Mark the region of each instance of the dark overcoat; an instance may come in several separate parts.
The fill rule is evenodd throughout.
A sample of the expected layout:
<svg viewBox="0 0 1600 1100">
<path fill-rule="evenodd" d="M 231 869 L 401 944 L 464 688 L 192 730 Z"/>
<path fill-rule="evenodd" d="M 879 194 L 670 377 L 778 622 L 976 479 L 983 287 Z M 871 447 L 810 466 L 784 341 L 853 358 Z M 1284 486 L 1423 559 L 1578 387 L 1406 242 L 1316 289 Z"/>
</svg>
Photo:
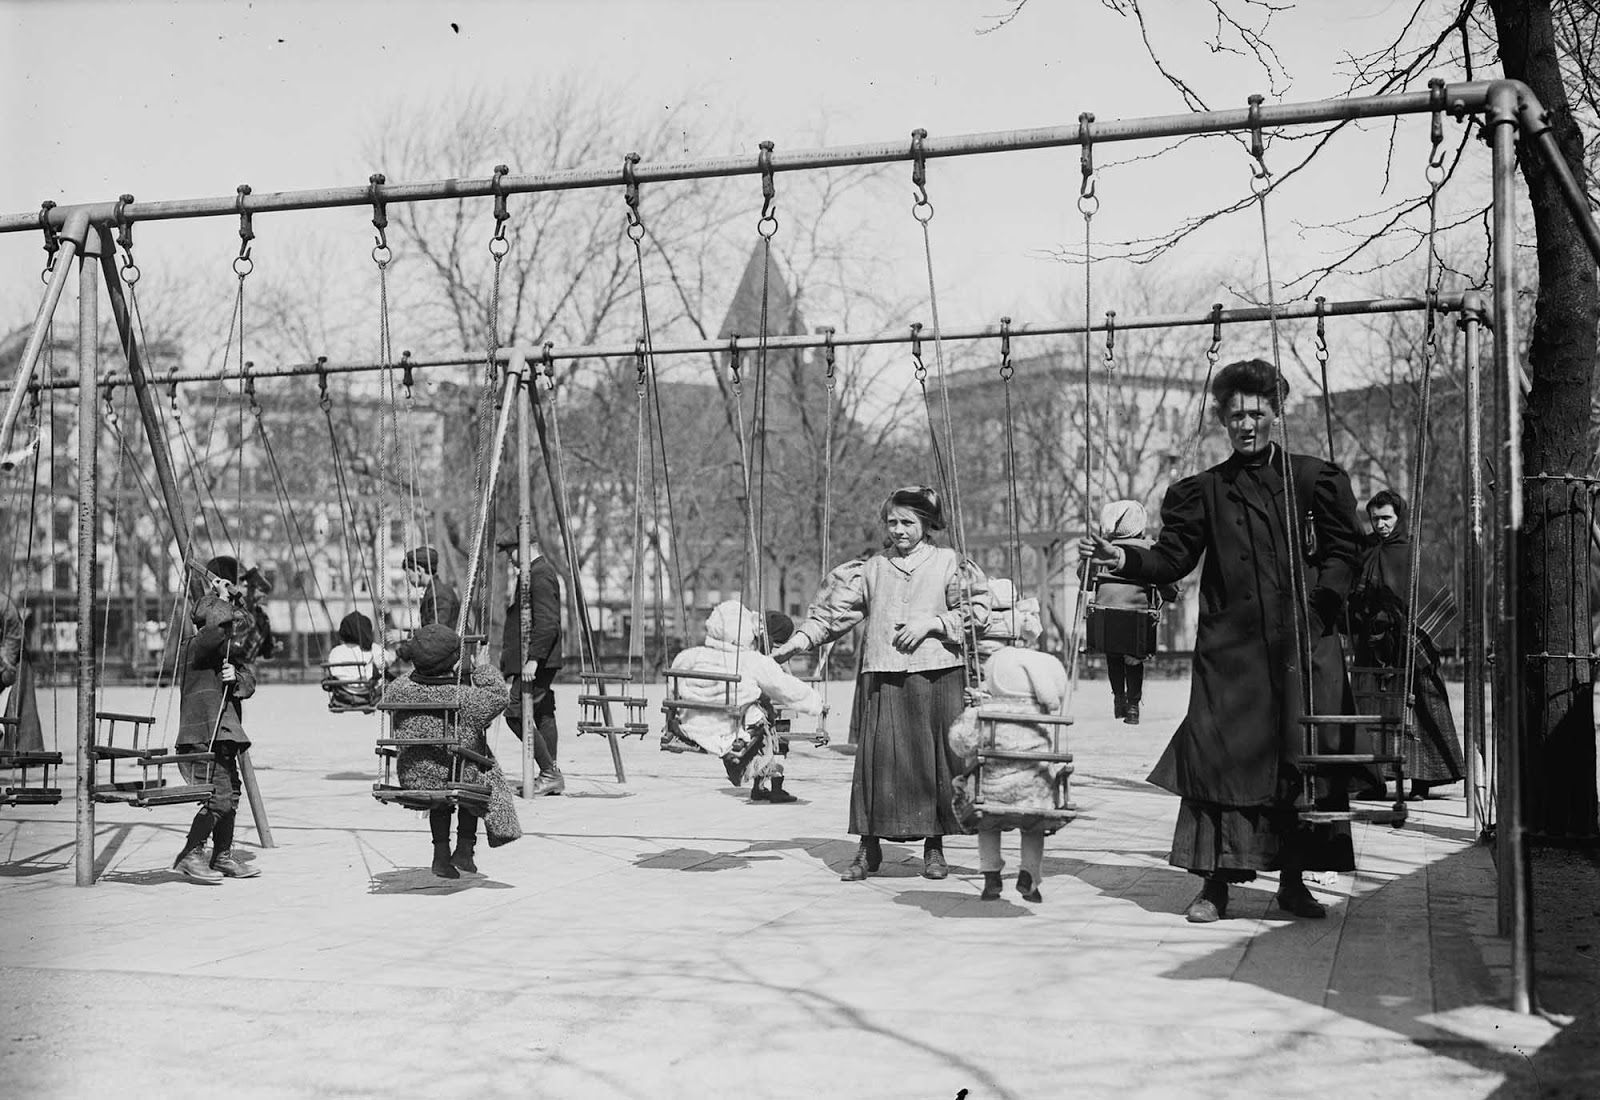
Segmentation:
<svg viewBox="0 0 1600 1100">
<path fill-rule="evenodd" d="M 250 740 L 242 725 L 241 701 L 254 695 L 256 684 L 253 656 L 259 646 L 259 639 L 253 634 L 253 617 L 242 609 L 237 612 L 233 630 L 227 624 L 202 626 L 183 643 L 179 733 L 174 744 L 192 746 L 209 746 L 213 740 L 237 742 L 241 747 L 249 747 Z M 236 678 L 230 687 L 221 679 L 223 662 L 232 663 Z"/>
<path fill-rule="evenodd" d="M 528 658 L 539 662 L 542 669 L 562 668 L 563 661 L 561 645 L 561 612 L 562 596 L 558 571 L 548 558 L 541 555 L 533 559 L 528 571 L 532 621 Z M 506 612 L 502 637 L 500 671 L 507 677 L 520 676 L 524 661 L 521 654 L 520 579 L 512 593 Z"/>
<path fill-rule="evenodd" d="M 1232 807 L 1266 806 L 1293 798 L 1299 780 L 1291 765 L 1301 752 L 1300 716 L 1308 711 L 1300 683 L 1296 622 L 1311 635 L 1314 713 L 1350 713 L 1351 697 L 1335 622 L 1357 573 L 1361 538 L 1350 481 L 1338 467 L 1311 456 L 1290 455 L 1300 558 L 1304 561 L 1308 606 L 1297 617 L 1291 577 L 1292 549 L 1287 534 L 1282 450 L 1275 446 L 1254 460 L 1237 456 L 1172 486 L 1162 505 L 1162 531 L 1153 548 L 1126 547 L 1125 576 L 1154 584 L 1172 584 L 1202 564 L 1199 619 L 1188 712 L 1148 780 L 1186 798 Z M 1345 731 L 1329 726 L 1318 732 L 1325 748 L 1351 751 Z"/>
</svg>

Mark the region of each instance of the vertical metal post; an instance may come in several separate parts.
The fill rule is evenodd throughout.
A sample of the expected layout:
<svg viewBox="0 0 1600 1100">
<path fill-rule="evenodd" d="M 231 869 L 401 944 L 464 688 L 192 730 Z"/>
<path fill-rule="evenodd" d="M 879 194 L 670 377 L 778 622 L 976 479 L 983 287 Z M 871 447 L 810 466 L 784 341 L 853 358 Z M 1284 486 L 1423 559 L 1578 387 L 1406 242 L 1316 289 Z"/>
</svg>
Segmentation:
<svg viewBox="0 0 1600 1100">
<path fill-rule="evenodd" d="M 1519 558 L 1519 537 L 1522 524 L 1521 413 L 1520 367 L 1515 336 L 1516 296 L 1514 178 L 1519 104 L 1514 86 L 1497 83 L 1490 96 L 1487 120 L 1492 148 L 1493 232 L 1494 359 L 1503 415 L 1497 508 L 1501 542 L 1499 586 L 1502 590 L 1497 636 L 1502 698 L 1497 705 L 1500 749 L 1498 834 L 1502 895 L 1509 903 L 1512 1011 L 1525 1014 L 1532 1012 L 1533 984 L 1529 875 L 1523 826 L 1524 762 L 1522 724 L 1522 668 L 1517 633 Z"/>
<path fill-rule="evenodd" d="M 78 496 L 76 606 L 77 639 L 76 724 L 77 779 L 76 784 L 75 884 L 92 887 L 95 880 L 95 810 L 92 796 L 96 771 L 93 753 L 97 691 L 94 634 L 94 599 L 97 559 L 98 515 L 98 443 L 100 423 L 98 405 L 98 270 L 93 261 L 100 245 L 92 235 L 83 244 L 79 285 L 79 369 L 77 491 Z M 14 395 L 26 392 L 21 384 Z"/>
<path fill-rule="evenodd" d="M 0 454 L 10 451 L 10 439 L 27 395 L 36 365 L 48 336 L 51 322 L 70 273 L 73 259 L 83 246 L 88 230 L 87 211 L 73 211 L 63 230 L 45 293 L 13 379 L 13 388 L 3 414 L 0 418 Z"/>
<path fill-rule="evenodd" d="M 519 705 L 522 731 L 522 791 L 524 798 L 531 798 L 538 770 L 534 748 L 537 736 L 533 714 L 533 685 L 530 678 L 521 674 L 527 663 L 532 634 L 532 610 L 530 574 L 533 561 L 531 469 L 530 453 L 532 445 L 530 426 L 532 386 L 522 387 L 520 373 L 516 378 L 519 390 L 516 407 L 517 436 L 518 520 L 518 552 L 519 574 L 518 600 L 519 626 Z"/>
<path fill-rule="evenodd" d="M 1463 592 L 1463 637 L 1466 654 L 1463 722 L 1466 734 L 1466 814 L 1480 834 L 1488 824 L 1486 763 L 1491 757 L 1486 738 L 1484 687 L 1487 676 L 1484 603 L 1487 579 L 1484 573 L 1484 517 L 1482 436 L 1483 422 L 1480 341 L 1483 301 L 1478 291 L 1467 291 L 1462 296 L 1460 324 L 1464 334 L 1464 423 L 1466 442 L 1464 465 L 1464 495 L 1468 505 Z"/>
</svg>

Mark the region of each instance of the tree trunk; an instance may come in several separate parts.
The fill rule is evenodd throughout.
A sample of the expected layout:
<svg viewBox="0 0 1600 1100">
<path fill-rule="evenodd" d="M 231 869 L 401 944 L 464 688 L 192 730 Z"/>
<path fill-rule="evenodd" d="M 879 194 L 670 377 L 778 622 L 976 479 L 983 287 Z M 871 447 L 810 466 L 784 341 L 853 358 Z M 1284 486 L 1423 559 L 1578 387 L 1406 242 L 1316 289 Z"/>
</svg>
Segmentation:
<svg viewBox="0 0 1600 1100">
<path fill-rule="evenodd" d="M 1590 458 L 1587 447 L 1600 302 L 1595 267 L 1551 172 L 1534 150 L 1524 147 L 1519 158 L 1535 220 L 1539 282 L 1528 362 L 1533 385 L 1524 415 L 1524 467 L 1533 475 L 1584 474 Z M 1525 687 L 1527 762 L 1527 825 L 1537 834 L 1594 836 L 1598 833 L 1594 712 L 1589 661 L 1541 656 L 1527 661 Z M 1522 652 L 1526 654 L 1588 655 L 1590 651 L 1586 556 L 1592 497 L 1563 483 L 1529 479 L 1527 490 L 1519 591 Z M 1570 108 L 1557 53 L 1550 0 L 1491 0 L 1504 74 L 1527 84 L 1540 99 L 1567 164 L 1583 179 L 1583 142 Z"/>
</svg>

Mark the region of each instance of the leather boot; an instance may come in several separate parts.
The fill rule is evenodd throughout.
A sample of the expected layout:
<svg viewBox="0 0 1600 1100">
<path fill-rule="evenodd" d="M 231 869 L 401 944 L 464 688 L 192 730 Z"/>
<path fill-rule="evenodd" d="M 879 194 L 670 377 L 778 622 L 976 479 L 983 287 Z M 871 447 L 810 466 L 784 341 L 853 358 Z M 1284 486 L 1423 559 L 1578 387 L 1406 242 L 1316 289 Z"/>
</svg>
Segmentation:
<svg viewBox="0 0 1600 1100">
<path fill-rule="evenodd" d="M 207 884 L 220 884 L 224 877 L 223 873 L 210 867 L 205 857 L 205 849 L 202 847 L 188 848 L 174 861 L 173 868 L 190 880 Z"/>
<path fill-rule="evenodd" d="M 438 877 L 448 879 L 459 879 L 461 873 L 452 862 L 449 841 L 444 842 L 435 842 L 433 846 L 433 859 L 431 869 L 433 874 Z"/>
<path fill-rule="evenodd" d="M 942 839 L 936 841 L 930 838 L 925 840 L 924 865 L 922 876 L 931 880 L 942 880 L 948 876 L 948 866 L 946 862 L 942 846 Z"/>
<path fill-rule="evenodd" d="M 1207 878 L 1202 889 L 1185 911 L 1185 919 L 1192 923 L 1211 923 L 1226 917 L 1229 897 L 1228 884 L 1222 881 Z"/>
<path fill-rule="evenodd" d="M 1137 701 L 1129 701 L 1125 706 L 1123 720 L 1126 724 L 1133 725 L 1140 725 L 1140 703 Z"/>
<path fill-rule="evenodd" d="M 791 803 L 798 801 L 796 796 L 786 791 L 784 785 L 785 781 L 783 777 L 779 776 L 770 779 L 768 800 L 774 804 Z"/>
<path fill-rule="evenodd" d="M 559 767 L 552 763 L 550 767 L 544 771 L 536 778 L 531 790 L 531 797 L 547 795 L 559 795 L 563 793 L 566 787 L 564 776 Z"/>
<path fill-rule="evenodd" d="M 1127 701 L 1125 695 L 1114 695 L 1114 718 L 1120 720 L 1126 718 L 1127 706 Z"/>
<path fill-rule="evenodd" d="M 862 837 L 853 861 L 841 876 L 841 881 L 862 881 L 877 870 L 881 860 L 881 852 L 878 848 L 876 838 L 868 838 Z"/>
<path fill-rule="evenodd" d="M 459 871 L 467 873 L 478 873 L 478 868 L 474 860 L 476 837 L 476 817 L 461 811 L 459 820 L 456 846 L 450 857 L 451 864 Z"/>
<path fill-rule="evenodd" d="M 252 863 L 245 863 L 238 860 L 230 848 L 216 853 L 210 862 L 210 868 L 229 878 L 250 878 L 259 877 L 263 872 Z"/>
<path fill-rule="evenodd" d="M 1042 895 L 1031 873 L 1026 870 L 1020 870 L 1016 882 L 1017 889 L 1025 901 L 1037 903 L 1042 901 Z"/>
<path fill-rule="evenodd" d="M 985 871 L 983 888 L 979 899 L 987 901 L 1000 900 L 1002 893 L 1001 871 Z"/>
</svg>

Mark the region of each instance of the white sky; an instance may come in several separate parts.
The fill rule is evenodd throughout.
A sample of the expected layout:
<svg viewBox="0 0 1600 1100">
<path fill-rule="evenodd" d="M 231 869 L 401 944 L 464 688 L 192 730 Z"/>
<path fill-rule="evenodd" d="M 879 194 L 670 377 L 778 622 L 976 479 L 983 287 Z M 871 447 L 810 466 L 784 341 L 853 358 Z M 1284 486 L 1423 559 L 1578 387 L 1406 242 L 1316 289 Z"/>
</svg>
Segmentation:
<svg viewBox="0 0 1600 1100">
<path fill-rule="evenodd" d="M 653 0 L 524 0 L 520 3 L 24 2 L 0 0 L 0 150 L 0 211 L 36 210 L 41 201 L 108 201 L 125 190 L 145 199 L 229 195 L 240 181 L 268 191 L 361 183 L 376 168 L 359 157 L 380 119 L 407 104 L 474 88 L 490 91 L 577 76 L 610 88 L 641 114 L 681 104 L 688 95 L 735 120 L 747 151 L 765 137 L 788 149 L 815 146 L 822 126 L 830 144 L 895 139 L 919 125 L 938 135 L 1070 123 L 1086 108 L 1105 118 L 1181 112 L 1182 105 L 1145 59 L 1135 25 L 1090 0 L 1034 0 L 1016 23 L 992 35 L 978 35 L 1004 0 Z M 1041 257 L 1040 250 L 1082 238 L 1076 207 L 1077 151 L 935 161 L 929 168 L 945 324 L 990 323 L 1003 313 L 1035 321 L 1069 316 L 1082 274 Z M 1095 234 L 1106 239 L 1147 233 L 1248 190 L 1248 160 L 1237 147 L 1218 144 L 1180 158 L 1106 174 Z M 1300 101 L 1339 93 L 1338 58 L 1387 37 L 1411 5 L 1380 0 L 1306 0 L 1275 19 L 1273 37 L 1295 82 L 1281 98 Z M 1306 184 L 1277 204 L 1279 273 L 1313 257 L 1294 222 L 1322 222 L 1382 203 L 1382 135 L 1326 161 Z M 1146 0 L 1161 48 L 1218 108 L 1238 106 L 1268 83 L 1252 62 L 1204 50 L 1200 5 L 1184 0 Z M 138 227 L 141 266 L 212 265 L 223 283 L 237 239 L 233 219 Z M 26 322 L 36 307 L 42 251 L 36 234 L 0 236 L 0 327 Z M 1171 260 L 1178 269 L 1251 271 L 1260 253 L 1252 213 L 1200 237 Z M 1397 172 L 1421 178 L 1427 123 L 1421 116 L 1406 124 Z M 371 233 L 352 210 L 317 223 L 323 232 Z M 270 250 L 280 215 L 257 218 L 258 250 Z M 884 213 L 905 223 L 907 245 L 918 239 L 904 203 Z M 921 275 L 919 255 L 907 252 L 909 286 Z M 1219 292 L 1170 306 L 1204 308 Z M 483 174 L 500 158 L 486 149 Z M 690 156 L 733 151 L 689 148 Z"/>
</svg>

